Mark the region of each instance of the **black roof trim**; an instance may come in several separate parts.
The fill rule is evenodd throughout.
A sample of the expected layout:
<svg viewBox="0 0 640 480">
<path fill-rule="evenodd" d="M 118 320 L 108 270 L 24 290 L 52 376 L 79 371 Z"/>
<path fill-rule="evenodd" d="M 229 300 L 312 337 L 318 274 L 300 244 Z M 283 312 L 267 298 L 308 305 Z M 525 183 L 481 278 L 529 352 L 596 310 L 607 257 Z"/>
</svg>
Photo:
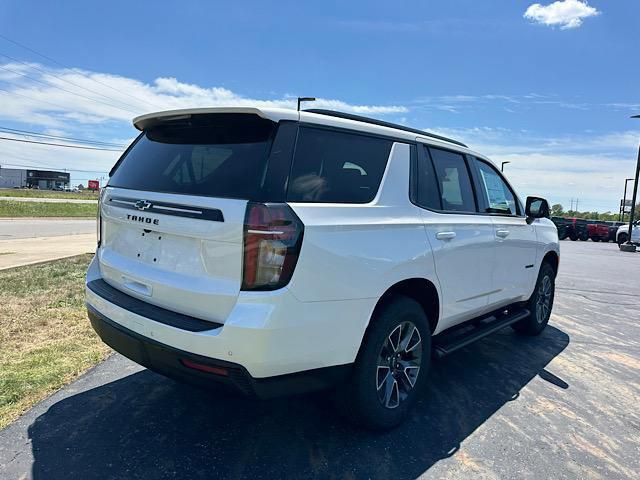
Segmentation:
<svg viewBox="0 0 640 480">
<path fill-rule="evenodd" d="M 306 112 L 335 117 L 340 118 L 367 123 L 400 130 L 417 134 L 417 135 L 429 137 L 458 145 L 463 147 L 468 148 L 464 143 L 442 136 L 417 129 L 401 125 L 358 115 L 324 109 L 305 109 L 304 112 Z"/>
</svg>

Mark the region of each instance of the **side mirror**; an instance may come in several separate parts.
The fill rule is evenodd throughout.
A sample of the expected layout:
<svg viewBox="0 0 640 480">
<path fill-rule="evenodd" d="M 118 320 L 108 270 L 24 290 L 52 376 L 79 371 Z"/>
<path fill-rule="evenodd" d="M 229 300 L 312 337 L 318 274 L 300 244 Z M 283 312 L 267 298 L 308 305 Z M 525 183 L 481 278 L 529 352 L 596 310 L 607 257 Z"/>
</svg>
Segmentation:
<svg viewBox="0 0 640 480">
<path fill-rule="evenodd" d="M 550 210 L 548 202 L 544 199 L 539 197 L 535 197 L 529 196 L 526 201 L 525 213 L 528 219 L 545 218 L 550 218 Z"/>
</svg>

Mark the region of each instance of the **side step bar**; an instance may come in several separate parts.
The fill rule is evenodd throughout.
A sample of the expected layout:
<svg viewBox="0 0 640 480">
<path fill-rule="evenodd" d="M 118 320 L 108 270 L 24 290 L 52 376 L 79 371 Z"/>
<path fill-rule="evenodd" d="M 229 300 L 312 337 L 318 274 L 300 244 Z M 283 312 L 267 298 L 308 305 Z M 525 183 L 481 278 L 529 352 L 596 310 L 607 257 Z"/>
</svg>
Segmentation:
<svg viewBox="0 0 640 480">
<path fill-rule="evenodd" d="M 519 321 L 530 315 L 529 310 L 523 309 L 488 322 L 484 322 L 477 326 L 459 335 L 446 335 L 453 338 L 446 338 L 441 341 L 436 340 L 434 347 L 434 358 L 439 359 L 456 351 L 503 328 Z"/>
</svg>

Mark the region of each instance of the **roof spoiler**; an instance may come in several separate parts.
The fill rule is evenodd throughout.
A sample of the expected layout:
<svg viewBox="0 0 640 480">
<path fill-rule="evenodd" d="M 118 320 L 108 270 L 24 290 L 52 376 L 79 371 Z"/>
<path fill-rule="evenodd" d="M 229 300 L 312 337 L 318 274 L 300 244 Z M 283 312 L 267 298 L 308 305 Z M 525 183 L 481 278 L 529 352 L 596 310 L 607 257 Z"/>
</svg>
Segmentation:
<svg viewBox="0 0 640 480">
<path fill-rule="evenodd" d="M 210 108 L 199 108 L 172 110 L 150 113 L 133 118 L 133 124 L 137 130 L 143 131 L 154 125 L 164 122 L 178 120 L 188 119 L 195 115 L 230 113 L 243 113 L 256 115 L 262 118 L 268 119 L 268 116 L 261 110 L 257 108 L 245 107 L 214 107 Z"/>
</svg>

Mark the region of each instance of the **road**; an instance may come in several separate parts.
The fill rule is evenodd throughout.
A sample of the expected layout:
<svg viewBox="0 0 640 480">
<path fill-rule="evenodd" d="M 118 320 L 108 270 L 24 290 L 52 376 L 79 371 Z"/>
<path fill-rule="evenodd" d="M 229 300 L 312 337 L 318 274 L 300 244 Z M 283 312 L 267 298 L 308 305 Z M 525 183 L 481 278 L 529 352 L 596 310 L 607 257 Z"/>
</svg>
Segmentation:
<svg viewBox="0 0 640 480">
<path fill-rule="evenodd" d="M 337 418 L 325 394 L 263 402 L 203 392 L 158 376 L 116 355 L 44 401 L 0 433 L 0 477 L 45 479 L 96 478 L 396 478 L 529 478 L 608 479 L 637 478 L 640 467 L 640 254 L 624 254 L 613 244 L 564 241 L 562 251 L 556 301 L 550 325 L 539 338 L 520 337 L 507 328 L 432 365 L 427 393 L 405 425 L 383 435 L 359 430 Z"/>
<path fill-rule="evenodd" d="M 34 202 L 55 203 L 78 203 L 93 204 L 97 204 L 97 200 L 79 199 L 57 198 L 47 198 L 25 197 L 20 197 L 0 196 L 0 201 Z"/>
<path fill-rule="evenodd" d="M 61 219 L 54 218 L 50 219 L 46 218 L 25 218 L 23 219 L 0 219 L 0 240 L 17 239 L 37 237 L 49 237 L 66 235 L 87 234 L 96 232 L 96 221 L 93 219 Z"/>
<path fill-rule="evenodd" d="M 0 219 L 0 270 L 57 259 L 94 251 L 96 242 L 96 221 L 92 219 L 68 219 L 56 218 L 50 219 L 20 218 L 18 219 Z"/>
</svg>

